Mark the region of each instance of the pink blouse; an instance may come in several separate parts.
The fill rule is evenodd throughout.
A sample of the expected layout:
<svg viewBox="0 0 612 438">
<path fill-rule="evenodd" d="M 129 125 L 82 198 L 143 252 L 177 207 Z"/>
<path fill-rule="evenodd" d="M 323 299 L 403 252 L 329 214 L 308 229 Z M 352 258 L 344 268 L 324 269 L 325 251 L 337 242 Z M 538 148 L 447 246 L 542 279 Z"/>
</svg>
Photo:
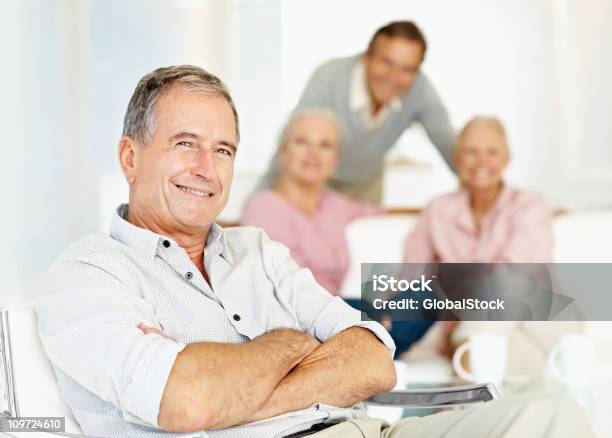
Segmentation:
<svg viewBox="0 0 612 438">
<path fill-rule="evenodd" d="M 345 233 L 346 226 L 352 221 L 360 217 L 385 212 L 382 207 L 357 201 L 332 191 L 325 191 L 315 212 L 311 215 L 306 215 L 272 190 L 266 190 L 257 193 L 248 201 L 243 212 L 241 225 L 262 227 L 271 239 L 279 241 L 288 247 L 294 260 L 301 266 L 310 269 L 317 281 L 331 293 L 335 295 L 339 293 L 343 280 L 350 265 L 350 258 Z"/>
<path fill-rule="evenodd" d="M 476 229 L 470 208 L 469 194 L 463 190 L 438 197 L 427 206 L 414 229 L 406 238 L 404 257 L 406 262 L 452 262 L 456 263 L 485 262 L 493 263 L 498 262 L 552 262 L 552 214 L 543 197 L 535 193 L 518 190 L 505 185 L 493 207 L 482 220 L 479 233 Z"/>
</svg>

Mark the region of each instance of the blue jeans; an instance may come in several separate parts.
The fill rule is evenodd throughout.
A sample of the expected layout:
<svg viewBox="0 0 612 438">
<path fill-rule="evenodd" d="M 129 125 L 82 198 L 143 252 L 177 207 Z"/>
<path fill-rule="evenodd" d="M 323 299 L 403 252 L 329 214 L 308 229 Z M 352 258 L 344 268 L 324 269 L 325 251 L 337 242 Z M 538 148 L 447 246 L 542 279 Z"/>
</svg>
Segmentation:
<svg viewBox="0 0 612 438">
<path fill-rule="evenodd" d="M 402 353 L 406 351 L 423 336 L 426 332 L 433 324 L 436 320 L 421 320 L 419 321 L 393 321 L 391 330 L 389 332 L 396 345 L 395 359 Z M 345 299 L 346 302 L 357 310 L 362 310 L 362 300 L 353 298 L 351 299 Z"/>
</svg>

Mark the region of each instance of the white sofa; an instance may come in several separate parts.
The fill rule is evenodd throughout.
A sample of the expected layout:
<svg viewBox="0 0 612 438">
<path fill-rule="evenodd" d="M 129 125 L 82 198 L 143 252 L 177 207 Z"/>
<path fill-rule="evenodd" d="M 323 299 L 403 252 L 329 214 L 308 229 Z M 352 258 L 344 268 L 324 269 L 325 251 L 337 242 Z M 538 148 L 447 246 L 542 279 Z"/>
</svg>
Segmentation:
<svg viewBox="0 0 612 438">
<path fill-rule="evenodd" d="M 359 297 L 360 285 L 360 264 L 365 262 L 398 263 L 402 261 L 404 239 L 416 223 L 418 214 L 405 214 L 403 215 L 386 215 L 370 217 L 354 221 L 347 229 L 347 237 L 351 258 L 351 266 L 341 289 L 341 294 L 348 298 Z M 554 256 L 556 262 L 612 262 L 612 210 L 565 213 L 555 217 L 553 226 L 554 242 Z"/>
</svg>

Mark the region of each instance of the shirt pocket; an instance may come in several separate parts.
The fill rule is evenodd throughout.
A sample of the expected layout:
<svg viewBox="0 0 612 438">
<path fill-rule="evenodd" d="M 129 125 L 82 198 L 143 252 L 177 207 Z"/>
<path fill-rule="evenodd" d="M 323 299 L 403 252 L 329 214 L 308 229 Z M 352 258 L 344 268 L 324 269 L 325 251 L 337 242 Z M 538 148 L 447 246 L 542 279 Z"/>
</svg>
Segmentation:
<svg viewBox="0 0 612 438">
<path fill-rule="evenodd" d="M 283 328 L 287 328 L 296 330 L 300 330 L 299 322 L 295 314 L 295 312 L 290 303 L 283 303 L 282 301 L 278 300 L 276 294 L 272 294 L 272 297 L 267 302 L 267 312 L 265 321 L 266 331 Z"/>
<path fill-rule="evenodd" d="M 159 306 L 157 312 L 160 324 L 164 333 L 186 344 L 202 342 L 212 342 L 235 343 L 243 340 L 236 334 L 228 320 L 226 313 L 219 303 L 207 297 L 203 297 L 185 302 L 173 302 L 165 306 Z"/>
<path fill-rule="evenodd" d="M 298 329 L 298 324 L 293 307 L 293 303 L 282 301 L 276 292 L 274 283 L 262 271 L 254 273 L 246 278 L 241 275 L 233 275 L 227 278 L 218 288 L 218 295 L 231 325 L 241 334 L 251 339 L 264 334 L 274 329 L 285 328 Z"/>
</svg>

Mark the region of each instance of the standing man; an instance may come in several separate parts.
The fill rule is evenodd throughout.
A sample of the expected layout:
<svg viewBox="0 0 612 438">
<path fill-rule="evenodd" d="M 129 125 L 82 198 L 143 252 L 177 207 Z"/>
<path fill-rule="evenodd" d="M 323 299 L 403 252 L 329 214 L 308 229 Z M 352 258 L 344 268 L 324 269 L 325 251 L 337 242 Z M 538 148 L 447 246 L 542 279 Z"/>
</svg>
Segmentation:
<svg viewBox="0 0 612 438">
<path fill-rule="evenodd" d="M 427 77 L 420 68 L 426 54 L 427 44 L 422 32 L 412 21 L 397 21 L 380 28 L 373 36 L 365 53 L 331 60 L 318 67 L 308 82 L 295 111 L 310 107 L 327 107 L 336 112 L 343 125 L 342 155 L 336 174 L 331 183 L 332 187 L 350 196 L 379 203 L 382 197 L 383 163 L 384 155 L 414 121 L 421 123 L 431 141 L 441 153 L 447 163 L 451 166 L 451 153 L 454 136 L 447 112 L 438 95 Z M 277 164 L 274 158 L 264 179 L 263 185 L 273 184 L 277 173 Z"/>
</svg>

